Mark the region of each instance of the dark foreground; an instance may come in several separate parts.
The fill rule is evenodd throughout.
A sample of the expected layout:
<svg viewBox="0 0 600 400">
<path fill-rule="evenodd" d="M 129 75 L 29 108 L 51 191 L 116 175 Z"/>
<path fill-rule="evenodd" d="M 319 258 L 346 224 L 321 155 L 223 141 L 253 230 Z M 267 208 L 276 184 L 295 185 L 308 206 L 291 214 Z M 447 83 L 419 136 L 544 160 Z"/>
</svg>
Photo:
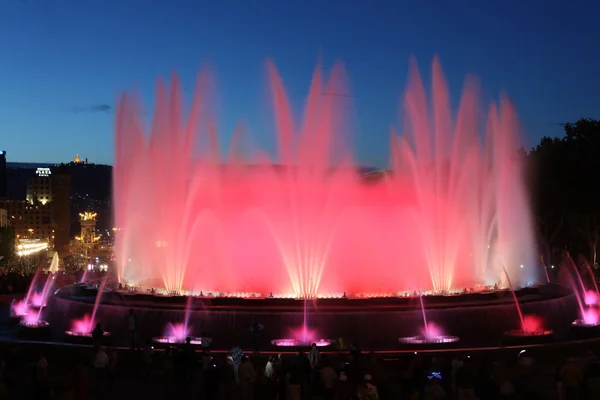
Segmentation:
<svg viewBox="0 0 600 400">
<path fill-rule="evenodd" d="M 255 374 L 236 385 L 231 369 L 227 365 L 225 352 L 214 352 L 215 366 L 199 352 L 190 360 L 176 356 L 170 357 L 163 351 L 155 351 L 150 358 L 144 356 L 144 350 L 109 349 L 113 366 L 107 370 L 98 370 L 93 367 L 95 351 L 91 346 L 72 346 L 36 343 L 4 343 L 0 346 L 4 369 L 2 377 L 10 399 L 210 399 L 206 390 L 215 389 L 216 399 L 254 399 L 258 400 L 281 399 L 375 399 L 375 397 L 358 397 L 357 393 L 371 385 L 376 386 L 380 399 L 470 399 L 471 390 L 480 399 L 558 399 L 557 383 L 562 380 L 568 387 L 568 395 L 578 394 L 573 399 L 600 399 L 600 366 L 594 352 L 600 351 L 600 342 L 590 342 L 569 346 L 529 349 L 519 357 L 519 349 L 439 354 L 340 352 L 321 355 L 320 366 L 304 375 L 303 367 L 308 360 L 293 354 L 283 354 L 280 372 L 272 379 L 264 378 L 264 372 L 268 355 L 248 353 Z M 343 370 L 348 380 L 334 379 L 333 398 L 324 389 L 320 370 L 326 366 L 332 367 L 338 377 Z M 305 394 L 294 398 L 288 390 L 296 381 Z"/>
</svg>

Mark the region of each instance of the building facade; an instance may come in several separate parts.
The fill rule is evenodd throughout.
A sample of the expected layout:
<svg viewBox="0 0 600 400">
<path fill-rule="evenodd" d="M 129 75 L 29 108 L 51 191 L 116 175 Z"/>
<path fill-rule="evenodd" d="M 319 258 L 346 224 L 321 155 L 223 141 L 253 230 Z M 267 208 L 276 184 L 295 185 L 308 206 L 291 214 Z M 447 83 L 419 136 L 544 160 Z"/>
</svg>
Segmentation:
<svg viewBox="0 0 600 400">
<path fill-rule="evenodd" d="M 0 149 L 0 199 L 5 199 L 7 196 L 7 166 L 6 151 Z"/>
<path fill-rule="evenodd" d="M 0 228 L 3 228 L 8 226 L 8 213 L 6 209 L 2 208 L 0 208 Z"/>
</svg>

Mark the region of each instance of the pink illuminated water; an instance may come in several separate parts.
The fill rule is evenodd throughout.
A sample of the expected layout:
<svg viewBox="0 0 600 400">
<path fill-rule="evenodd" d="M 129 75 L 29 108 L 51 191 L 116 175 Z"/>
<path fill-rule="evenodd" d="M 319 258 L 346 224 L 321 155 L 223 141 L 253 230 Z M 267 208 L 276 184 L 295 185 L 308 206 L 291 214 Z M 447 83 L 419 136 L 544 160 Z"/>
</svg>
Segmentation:
<svg viewBox="0 0 600 400">
<path fill-rule="evenodd" d="M 30 298 L 31 305 L 38 308 L 39 308 L 46 304 L 44 304 L 44 297 L 41 292 L 36 292 L 32 294 Z"/>
<path fill-rule="evenodd" d="M 165 288 L 169 292 L 254 293 L 309 298 L 343 293 L 389 295 L 417 288 L 439 292 L 482 284 L 506 283 L 500 266 L 504 264 L 517 284 L 537 279 L 529 208 L 523 184 L 522 162 L 517 155 L 519 127 L 514 108 L 506 98 L 489 108 L 486 127 L 479 124 L 482 112 L 473 80 L 466 84 L 459 107 L 454 111 L 441 67 L 436 59 L 433 65 L 431 98 L 427 96 L 415 65 L 404 98 L 402 138 L 392 133 L 390 150 L 393 172 L 377 183 L 367 185 L 359 176 L 345 137 L 351 129 L 350 102 L 343 67 L 335 66 L 327 77 L 319 67 L 315 71 L 301 120 L 295 116 L 275 65 L 268 63 L 277 145 L 275 156 L 247 145 L 241 129 L 235 132 L 226 152 L 211 115 L 211 80 L 208 74 L 200 75 L 188 116 L 184 115 L 182 92 L 176 75 L 168 88 L 162 81 L 158 83 L 152 125 L 147 133 L 137 98 L 126 94 L 120 99 L 116 113 L 114 193 L 119 281 L 140 286 Z"/>
<path fill-rule="evenodd" d="M 11 311 L 12 315 L 17 316 L 24 316 L 29 314 L 29 306 L 25 300 L 20 300 L 22 301 L 16 301 L 12 303 L 11 307 Z"/>
<path fill-rule="evenodd" d="M 588 325 L 598 325 L 600 322 L 600 316 L 597 310 L 592 308 L 589 308 L 583 312 L 582 318 L 584 323 Z"/>
<path fill-rule="evenodd" d="M 90 335 L 94 328 L 96 324 L 90 315 L 86 314 L 81 318 L 76 320 L 72 320 L 71 327 L 70 333 L 71 332 L 76 335 L 86 336 Z"/>
<path fill-rule="evenodd" d="M 174 324 L 168 323 L 165 333 L 165 337 L 172 338 L 180 342 L 184 342 L 187 337 L 191 336 L 191 331 L 185 324 L 179 323 Z"/>
<path fill-rule="evenodd" d="M 598 303 L 598 295 L 597 291 L 589 290 L 585 292 L 584 299 L 585 304 L 589 306 L 594 305 Z"/>
</svg>

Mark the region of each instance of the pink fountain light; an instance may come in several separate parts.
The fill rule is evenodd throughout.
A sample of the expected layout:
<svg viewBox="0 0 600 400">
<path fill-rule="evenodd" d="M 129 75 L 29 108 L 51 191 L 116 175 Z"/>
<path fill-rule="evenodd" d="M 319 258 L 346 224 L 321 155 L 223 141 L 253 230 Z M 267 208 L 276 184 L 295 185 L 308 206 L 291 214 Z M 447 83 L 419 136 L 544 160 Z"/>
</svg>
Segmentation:
<svg viewBox="0 0 600 400">
<path fill-rule="evenodd" d="M 585 310 L 583 314 L 583 322 L 587 325 L 598 325 L 600 322 L 600 316 L 597 310 L 592 308 L 588 308 L 590 309 Z"/>
<path fill-rule="evenodd" d="M 93 321 L 90 315 L 86 314 L 80 319 L 74 320 L 71 325 L 71 330 L 67 331 L 67 335 L 78 336 L 91 336 L 91 333 L 95 327 L 95 321 Z"/>
<path fill-rule="evenodd" d="M 272 344 L 279 347 L 303 347 L 310 346 L 314 343 L 318 347 L 326 347 L 331 345 L 335 342 L 334 340 L 318 338 L 316 331 L 305 326 L 291 330 L 291 338 L 280 338 L 272 340 Z"/>
<path fill-rule="evenodd" d="M 168 324 L 165 336 L 174 338 L 179 341 L 183 342 L 188 337 L 191 335 L 191 331 L 188 327 L 181 323 L 175 324 Z"/>
<path fill-rule="evenodd" d="M 585 292 L 584 299 L 584 303 L 589 306 L 590 306 L 594 305 L 598 303 L 598 295 L 597 291 L 589 290 Z"/>
<path fill-rule="evenodd" d="M 20 317 L 28 315 L 30 310 L 28 305 L 25 300 L 20 300 L 22 301 L 16 301 L 12 304 L 11 309 L 11 315 L 16 316 Z"/>
<path fill-rule="evenodd" d="M 139 287 L 163 288 L 170 293 L 199 292 L 226 295 L 232 293 L 273 293 L 277 297 L 315 298 L 344 293 L 359 297 L 366 293 L 374 296 L 413 290 L 446 292 L 459 288 L 493 284 L 506 285 L 501 265 L 505 265 L 517 285 L 536 280 L 535 246 L 523 176 L 523 161 L 517 156 L 519 127 L 515 109 L 505 97 L 489 108 L 486 127 L 481 131 L 478 91 L 472 80 L 467 81 L 458 111 L 453 115 L 448 88 L 437 58 L 433 64 L 431 97 L 427 96 L 417 68 L 413 65 L 404 101 L 403 136 L 391 135 L 391 170 L 378 181 L 366 183 L 353 160 L 346 136 L 352 129 L 347 111 L 353 108 L 342 66 L 335 66 L 327 77 L 320 67 L 315 70 L 302 118 L 296 118 L 275 65 L 268 63 L 277 144 L 275 154 L 248 145 L 240 128 L 235 132 L 225 156 L 210 110 L 211 80 L 207 73 L 200 75 L 189 114 L 185 116 L 179 79 L 174 75 L 169 89 L 162 81 L 158 83 L 152 128 L 146 133 L 142 110 L 136 98 L 126 94 L 118 101 L 115 134 L 114 196 L 116 227 L 116 247 L 119 281 Z"/>
<path fill-rule="evenodd" d="M 178 344 L 185 343 L 187 338 L 190 338 L 190 344 L 195 345 L 202 345 L 202 338 L 198 337 L 191 337 L 191 330 L 186 324 L 182 323 L 175 323 L 177 324 L 168 323 L 165 331 L 165 335 L 161 337 L 157 337 L 153 339 L 154 342 L 164 344 Z"/>
<path fill-rule="evenodd" d="M 42 294 L 43 293 L 35 292 L 31 294 L 30 300 L 31 304 L 33 307 L 40 308 L 43 306 L 45 306 L 44 302 L 44 298 Z"/>
</svg>

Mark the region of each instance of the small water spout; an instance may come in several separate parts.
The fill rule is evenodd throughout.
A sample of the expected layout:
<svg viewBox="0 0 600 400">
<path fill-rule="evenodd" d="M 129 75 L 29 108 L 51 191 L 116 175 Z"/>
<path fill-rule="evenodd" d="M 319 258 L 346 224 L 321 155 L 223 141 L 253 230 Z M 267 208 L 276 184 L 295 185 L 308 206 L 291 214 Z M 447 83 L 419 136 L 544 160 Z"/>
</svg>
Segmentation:
<svg viewBox="0 0 600 400">
<path fill-rule="evenodd" d="M 507 279 L 508 284 L 513 297 L 518 314 L 520 322 L 521 329 L 525 332 L 525 326 L 523 314 L 517 297 L 513 286 L 509 276 L 504 266 L 502 264 L 502 268 L 504 272 Z"/>
<path fill-rule="evenodd" d="M 426 340 L 427 339 L 430 337 L 429 332 L 428 322 L 427 321 L 426 314 L 423 301 L 423 296 L 422 293 L 419 297 L 422 315 L 424 330 Z"/>
</svg>

